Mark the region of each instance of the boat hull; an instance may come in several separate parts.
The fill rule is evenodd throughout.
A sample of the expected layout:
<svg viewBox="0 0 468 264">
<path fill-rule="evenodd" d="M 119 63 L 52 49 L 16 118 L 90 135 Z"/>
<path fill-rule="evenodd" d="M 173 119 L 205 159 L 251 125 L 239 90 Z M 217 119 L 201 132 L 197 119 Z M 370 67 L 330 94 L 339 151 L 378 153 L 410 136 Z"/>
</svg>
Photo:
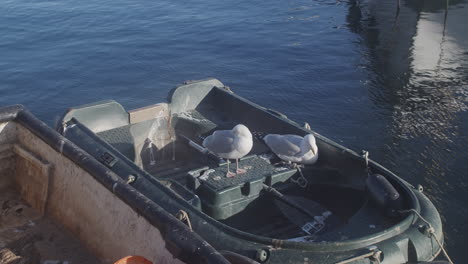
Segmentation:
<svg viewBox="0 0 468 264">
<path fill-rule="evenodd" d="M 191 228 L 219 250 L 233 252 L 262 263 L 344 263 L 355 258 L 362 258 L 362 263 L 370 263 L 377 258 L 383 263 L 406 263 L 432 260 L 440 251 L 437 241 L 442 242 L 443 238 L 441 219 L 436 209 L 428 198 L 419 190 L 372 160 L 368 160 L 368 169 L 364 157 L 314 132 L 302 127 L 278 112 L 264 108 L 236 95 L 216 79 L 183 84 L 169 94 L 169 102 L 144 110 L 148 117 L 141 119 L 138 111 L 120 111 L 111 115 L 99 110 L 106 104 L 115 109 L 116 102 L 108 101 L 85 106 L 87 113 L 80 112 L 83 107 L 73 108 L 64 114 L 61 125 L 56 129 L 106 166 L 140 193 L 172 214 L 177 215 L 182 211 L 188 215 Z M 295 169 L 283 174 L 272 172 L 265 176 L 256 173 L 253 178 L 245 177 L 217 189 L 206 180 L 200 180 L 201 175 L 213 167 L 215 177 L 222 171 L 222 163 L 205 162 L 197 157 L 203 155 L 188 147 L 183 152 L 194 152 L 180 167 L 154 171 L 144 160 L 143 153 L 152 147 L 143 147 L 146 136 L 156 123 L 162 128 L 161 120 L 154 119 L 156 113 L 164 114 L 160 117 L 167 121 L 166 127 L 158 132 L 154 151 L 164 152 L 183 144 L 196 146 L 196 136 L 210 134 L 213 130 L 229 127 L 236 123 L 243 123 L 252 130 L 261 133 L 293 134 L 304 135 L 312 132 L 316 137 L 320 155 L 317 165 L 307 166 L 303 169 L 307 185 L 298 187 L 294 183 L 302 173 Z M 340 213 L 344 223 L 331 227 L 332 231 L 315 237 L 312 241 L 303 241 L 290 237 L 272 236 L 253 230 L 259 226 L 249 229 L 243 223 L 271 210 L 260 210 L 271 205 L 264 194 L 263 184 L 281 188 L 294 199 L 296 193 L 312 195 L 323 190 L 323 195 L 336 191 L 339 195 L 322 200 L 329 207 L 340 205 L 332 200 L 356 200 L 354 211 L 345 216 L 345 210 L 339 208 L 331 211 Z M 388 183 L 398 191 L 401 201 L 397 207 L 378 204 L 369 193 L 366 181 L 369 171 L 374 175 L 382 175 Z M 262 163 L 255 161 L 266 151 L 259 140 L 251 152 L 253 157 L 246 158 L 241 164 L 257 165 Z M 95 120 L 128 120 L 122 124 L 102 130 L 96 126 Z M 172 160 L 166 156 L 167 164 L 176 164 L 178 155 L 184 157 L 184 153 L 174 151 Z M 117 144 L 111 133 L 127 133 L 125 139 Z M 189 136 L 189 140 L 177 140 L 177 131 Z M 431 233 L 427 221 L 436 232 Z M 242 215 L 250 209 L 254 213 Z M 260 225 L 270 224 L 267 220 Z"/>
</svg>

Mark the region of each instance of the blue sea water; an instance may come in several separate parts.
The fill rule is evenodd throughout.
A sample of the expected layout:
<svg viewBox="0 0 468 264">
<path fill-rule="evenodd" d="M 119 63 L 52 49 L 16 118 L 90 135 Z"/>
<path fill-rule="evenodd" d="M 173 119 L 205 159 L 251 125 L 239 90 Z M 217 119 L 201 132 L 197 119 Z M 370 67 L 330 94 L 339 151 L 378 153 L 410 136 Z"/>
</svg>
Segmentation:
<svg viewBox="0 0 468 264">
<path fill-rule="evenodd" d="M 3 0 L 0 6 L 0 105 L 22 104 L 51 126 L 68 107 L 105 99 L 115 99 L 129 109 L 164 101 L 169 89 L 186 80 L 216 77 L 238 94 L 264 106 L 275 109 L 300 122 L 308 121 L 314 130 L 354 150 L 369 149 L 372 158 L 413 184 L 423 184 L 426 193 L 439 209 L 443 218 L 448 251 L 457 264 L 467 258 L 463 244 L 468 232 L 468 140 L 466 131 L 468 126 L 468 36 L 465 25 L 468 21 L 468 3 L 464 0 L 446 2 L 433 0 L 401 0 L 401 9 L 397 12 L 396 1 L 372 0 L 292 0 L 280 2 L 258 1 L 216 1 L 196 0 L 192 1 L 68 0 Z"/>
</svg>

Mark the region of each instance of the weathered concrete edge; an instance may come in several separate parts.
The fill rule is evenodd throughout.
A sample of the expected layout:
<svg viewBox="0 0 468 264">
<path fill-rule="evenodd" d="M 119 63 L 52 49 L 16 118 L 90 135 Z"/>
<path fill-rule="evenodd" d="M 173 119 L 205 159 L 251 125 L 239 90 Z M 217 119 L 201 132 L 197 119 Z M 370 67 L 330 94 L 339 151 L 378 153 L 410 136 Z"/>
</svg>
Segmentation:
<svg viewBox="0 0 468 264">
<path fill-rule="evenodd" d="M 38 119 L 22 105 L 14 105 L 12 106 L 0 107 L 0 122 L 6 122 L 11 121 L 19 123 L 28 129 L 58 152 L 71 160 L 84 169 L 107 189 L 118 197 L 160 230 L 164 237 L 170 251 L 174 256 L 188 263 L 200 263 L 200 259 L 207 263 L 229 263 L 220 253 L 198 235 L 192 231 L 185 225 L 158 205 L 127 184 L 111 171 L 83 150 Z"/>
</svg>

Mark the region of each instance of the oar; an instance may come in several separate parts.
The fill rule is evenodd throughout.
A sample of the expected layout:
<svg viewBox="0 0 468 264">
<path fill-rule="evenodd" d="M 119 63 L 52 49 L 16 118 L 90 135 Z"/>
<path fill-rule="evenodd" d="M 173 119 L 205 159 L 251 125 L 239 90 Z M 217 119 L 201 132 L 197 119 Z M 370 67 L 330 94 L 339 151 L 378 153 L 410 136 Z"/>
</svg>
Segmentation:
<svg viewBox="0 0 468 264">
<path fill-rule="evenodd" d="M 263 190 L 267 191 L 269 193 L 279 200 L 290 206 L 307 215 L 314 219 L 315 215 L 310 212 L 305 208 L 298 203 L 283 194 L 277 190 L 273 187 L 263 184 Z"/>
<path fill-rule="evenodd" d="M 298 226 L 306 233 L 310 235 L 316 235 L 319 233 L 341 225 L 342 223 L 337 217 L 324 207 L 317 202 L 297 196 L 289 196 L 283 194 L 273 187 L 264 184 L 263 189 L 274 197 L 278 202 L 279 200 L 278 206 L 282 214 L 292 223 Z"/>
<path fill-rule="evenodd" d="M 186 136 L 181 134 L 176 135 L 180 137 L 188 144 L 188 145 L 196 150 L 201 153 L 208 156 L 210 159 L 214 160 L 219 163 L 221 163 L 225 161 L 223 160 L 209 151 L 209 150 L 200 145 L 196 143 Z"/>
</svg>

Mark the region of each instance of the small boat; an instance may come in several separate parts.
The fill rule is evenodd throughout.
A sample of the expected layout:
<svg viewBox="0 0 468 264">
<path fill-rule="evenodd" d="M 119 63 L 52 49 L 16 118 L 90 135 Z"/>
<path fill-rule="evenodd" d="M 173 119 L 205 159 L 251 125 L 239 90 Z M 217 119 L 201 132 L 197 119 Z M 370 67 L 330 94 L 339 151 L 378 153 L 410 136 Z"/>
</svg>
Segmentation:
<svg viewBox="0 0 468 264">
<path fill-rule="evenodd" d="M 139 193 L 102 164 L 34 116 L 21 105 L 0 107 L 0 263 L 10 264 L 17 263 L 45 264 L 49 263 L 113 263 L 121 258 L 120 264 L 127 259 L 140 260 L 131 263 L 150 263 L 146 259 L 154 263 L 230 263 L 221 254 L 179 220 Z"/>
<path fill-rule="evenodd" d="M 432 261 L 442 249 L 443 235 L 439 213 L 420 187 L 415 187 L 372 160 L 338 144 L 291 120 L 277 111 L 260 106 L 233 93 L 231 89 L 215 79 L 187 82 L 170 91 L 167 102 L 128 111 L 115 101 L 108 100 L 70 108 L 63 115 L 56 129 L 146 198 L 179 219 L 234 263 L 417 263 Z M 248 168 L 247 173 L 233 177 L 226 177 L 226 161 L 202 147 L 203 140 L 217 130 L 231 129 L 238 124 L 246 125 L 253 133 L 253 147 L 250 153 L 239 161 L 239 167 Z M 283 162 L 271 152 L 262 139 L 265 134 L 292 134 L 302 136 L 312 133 L 315 137 L 319 155 L 317 163 L 309 165 L 294 166 Z"/>
</svg>

